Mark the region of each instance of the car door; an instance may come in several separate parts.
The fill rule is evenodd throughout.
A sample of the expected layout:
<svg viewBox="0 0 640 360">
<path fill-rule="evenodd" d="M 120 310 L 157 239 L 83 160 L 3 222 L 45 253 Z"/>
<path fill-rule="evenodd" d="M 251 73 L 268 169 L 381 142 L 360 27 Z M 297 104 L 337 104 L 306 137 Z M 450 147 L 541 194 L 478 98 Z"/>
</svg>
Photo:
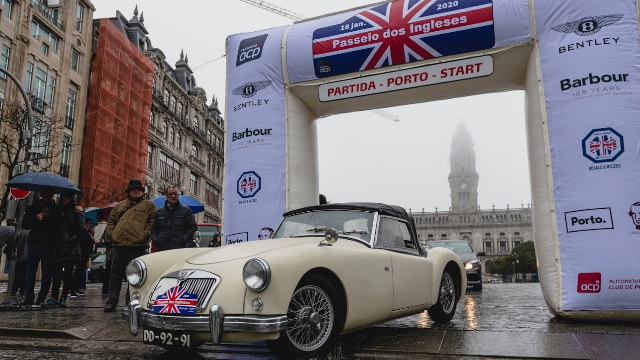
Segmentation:
<svg viewBox="0 0 640 360">
<path fill-rule="evenodd" d="M 427 288 L 423 281 L 428 276 L 426 258 L 422 257 L 416 247 L 416 242 L 411 238 L 409 224 L 396 218 L 386 217 L 382 216 L 379 222 L 375 247 L 381 249 L 385 249 L 389 251 L 391 255 L 393 290 L 393 311 L 418 306 L 426 303 L 427 295 Z"/>
</svg>

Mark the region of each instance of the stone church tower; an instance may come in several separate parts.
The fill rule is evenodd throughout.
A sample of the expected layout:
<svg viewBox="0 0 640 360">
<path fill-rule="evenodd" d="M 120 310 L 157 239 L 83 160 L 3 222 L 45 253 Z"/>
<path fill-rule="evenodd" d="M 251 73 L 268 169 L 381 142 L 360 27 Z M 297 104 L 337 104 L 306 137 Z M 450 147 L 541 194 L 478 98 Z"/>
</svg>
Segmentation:
<svg viewBox="0 0 640 360">
<path fill-rule="evenodd" d="M 476 163 L 475 152 L 471 136 L 465 125 L 461 122 L 458 126 L 452 140 L 450 155 L 450 173 L 448 178 L 451 194 L 451 211 L 458 212 L 466 212 L 478 210 L 478 183 L 479 177 L 476 171 Z"/>
</svg>

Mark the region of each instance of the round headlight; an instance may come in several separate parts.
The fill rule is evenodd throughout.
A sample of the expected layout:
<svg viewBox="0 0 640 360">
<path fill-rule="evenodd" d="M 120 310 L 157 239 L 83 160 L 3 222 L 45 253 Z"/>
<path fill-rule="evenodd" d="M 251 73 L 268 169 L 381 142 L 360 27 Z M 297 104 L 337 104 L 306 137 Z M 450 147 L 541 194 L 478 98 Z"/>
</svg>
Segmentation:
<svg viewBox="0 0 640 360">
<path fill-rule="evenodd" d="M 265 260 L 258 258 L 254 258 L 247 261 L 243 268 L 243 279 L 247 287 L 253 291 L 258 292 L 262 291 L 269 285 L 270 277 L 270 270 L 269 266 Z"/>
<path fill-rule="evenodd" d="M 126 271 L 126 278 L 129 284 L 135 287 L 142 285 L 146 279 L 146 267 L 143 261 L 139 259 L 134 259 L 127 264 Z"/>
</svg>

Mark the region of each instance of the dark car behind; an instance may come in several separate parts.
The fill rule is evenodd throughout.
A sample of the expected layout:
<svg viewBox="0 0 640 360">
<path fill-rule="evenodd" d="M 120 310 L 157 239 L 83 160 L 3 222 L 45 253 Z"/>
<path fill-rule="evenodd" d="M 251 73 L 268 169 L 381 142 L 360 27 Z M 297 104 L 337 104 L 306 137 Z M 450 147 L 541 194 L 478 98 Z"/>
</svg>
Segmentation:
<svg viewBox="0 0 640 360">
<path fill-rule="evenodd" d="M 105 271 L 106 258 L 106 254 L 98 254 L 93 257 L 91 266 L 88 272 L 88 278 L 89 282 L 102 282 Z"/>
<path fill-rule="evenodd" d="M 438 241 L 427 241 L 427 248 L 444 247 L 450 249 L 458 255 L 465 266 L 467 277 L 467 285 L 473 287 L 473 290 L 482 290 L 482 265 L 478 256 L 484 256 L 485 252 L 474 252 L 471 243 L 465 240 L 442 240 Z"/>
</svg>

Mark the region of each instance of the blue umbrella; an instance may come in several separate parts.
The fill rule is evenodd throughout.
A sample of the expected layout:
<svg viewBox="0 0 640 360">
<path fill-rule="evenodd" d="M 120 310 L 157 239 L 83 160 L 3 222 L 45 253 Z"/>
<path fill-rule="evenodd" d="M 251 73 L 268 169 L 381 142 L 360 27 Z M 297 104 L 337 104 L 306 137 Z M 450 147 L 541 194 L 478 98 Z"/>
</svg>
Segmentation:
<svg viewBox="0 0 640 360">
<path fill-rule="evenodd" d="M 184 205 L 190 208 L 194 214 L 199 213 L 204 211 L 204 206 L 196 199 L 190 196 L 186 195 L 179 195 L 179 202 Z M 165 206 L 166 196 L 161 196 L 153 199 L 152 200 L 159 208 Z"/>
<path fill-rule="evenodd" d="M 92 222 L 92 226 L 94 227 L 98 225 L 99 221 L 99 217 L 102 210 L 102 208 L 96 207 L 89 207 L 85 209 L 84 210 L 84 217 L 90 219 Z"/>
<path fill-rule="evenodd" d="M 54 193 L 60 193 L 68 191 L 75 192 L 80 192 L 80 189 L 66 178 L 56 174 L 44 172 L 29 172 L 15 177 L 5 184 L 7 187 L 40 192 L 46 187 L 50 187 Z"/>
</svg>

